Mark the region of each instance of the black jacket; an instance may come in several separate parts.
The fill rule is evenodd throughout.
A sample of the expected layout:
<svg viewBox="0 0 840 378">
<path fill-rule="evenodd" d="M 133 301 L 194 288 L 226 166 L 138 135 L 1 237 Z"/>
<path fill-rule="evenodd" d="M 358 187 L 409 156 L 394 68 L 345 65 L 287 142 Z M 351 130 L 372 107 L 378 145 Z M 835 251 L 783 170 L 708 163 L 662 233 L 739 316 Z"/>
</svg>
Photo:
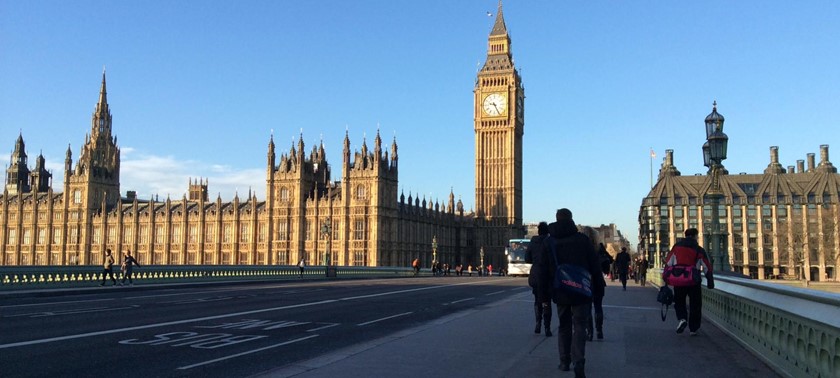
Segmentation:
<svg viewBox="0 0 840 378">
<path fill-rule="evenodd" d="M 563 220 L 549 225 L 550 234 L 556 244 L 556 260 L 557 264 L 572 264 L 582 266 L 590 272 L 592 283 L 593 291 L 597 290 L 597 288 L 606 286 L 600 267 L 599 259 L 590 239 L 586 236 L 578 231 L 574 221 L 570 220 Z M 571 296 L 555 290 L 552 296 L 555 303 L 563 305 L 575 305 L 588 303 L 592 299 L 586 299 L 576 296 Z M 551 277 L 551 282 L 553 282 L 554 269 L 550 269 Z"/>
<path fill-rule="evenodd" d="M 550 300 L 551 292 L 551 284 L 549 272 L 552 263 L 549 259 L 546 248 L 544 244 L 544 240 L 549 235 L 537 236 L 532 237 L 527 249 L 525 257 L 525 261 L 532 264 L 528 279 L 529 285 L 533 288 L 532 292 L 536 295 L 541 302 L 546 302 Z"/>
</svg>

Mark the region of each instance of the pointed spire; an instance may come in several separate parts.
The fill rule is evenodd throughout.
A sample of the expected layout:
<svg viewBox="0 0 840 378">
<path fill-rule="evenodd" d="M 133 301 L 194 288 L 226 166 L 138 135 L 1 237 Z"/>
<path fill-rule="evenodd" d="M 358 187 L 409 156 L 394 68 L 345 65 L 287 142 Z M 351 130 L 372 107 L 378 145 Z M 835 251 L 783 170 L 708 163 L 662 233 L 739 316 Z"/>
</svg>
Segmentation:
<svg viewBox="0 0 840 378">
<path fill-rule="evenodd" d="M 492 30 L 490 35 L 508 35 L 507 31 L 503 16 L 502 4 L 502 0 L 499 0 L 498 8 L 495 22 Z"/>
<path fill-rule="evenodd" d="M 103 66 L 102 81 L 101 85 L 99 101 L 97 105 L 97 110 L 107 109 L 107 100 L 106 79 L 106 75 L 105 66 Z"/>
</svg>

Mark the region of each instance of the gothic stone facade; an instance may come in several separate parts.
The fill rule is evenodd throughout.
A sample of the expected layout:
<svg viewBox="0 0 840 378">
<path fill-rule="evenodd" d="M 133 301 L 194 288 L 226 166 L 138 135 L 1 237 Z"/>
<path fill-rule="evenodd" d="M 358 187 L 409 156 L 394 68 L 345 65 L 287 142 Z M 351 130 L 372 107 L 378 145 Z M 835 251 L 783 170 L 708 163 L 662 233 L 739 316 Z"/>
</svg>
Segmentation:
<svg viewBox="0 0 840 378">
<path fill-rule="evenodd" d="M 119 252 L 130 249 L 142 264 L 295 264 L 302 258 L 310 264 L 325 264 L 375 266 L 407 266 L 417 257 L 427 266 L 434 258 L 445 263 L 479 266 L 479 253 L 483 250 L 485 263 L 502 266 L 506 239 L 522 236 L 522 136 L 524 132 L 524 95 L 520 77 L 514 65 L 500 3 L 496 21 L 488 39 L 488 58 L 476 81 L 475 96 L 476 166 L 476 211 L 467 213 L 451 191 L 445 204 L 398 193 L 398 159 L 396 139 L 385 152 L 378 131 L 370 151 L 364 141 L 360 151 L 351 152 L 349 135 L 345 135 L 340 181 L 333 181 L 323 145 L 315 147 L 306 155 L 303 137 L 278 159 L 272 137 L 268 144 L 265 201 L 250 195 L 227 202 L 208 200 L 208 181 L 200 179 L 189 182 L 188 194 L 179 199 L 139 199 L 132 190 L 120 196 L 120 152 L 112 127 L 104 72 L 100 95 L 79 159 L 74 166 L 70 147 L 66 150 L 63 191 L 55 191 L 41 155 L 37 159 L 35 171 L 29 171 L 22 134 L 16 142 L 0 203 L 0 265 L 28 265 L 99 264 L 106 248 Z"/>
</svg>

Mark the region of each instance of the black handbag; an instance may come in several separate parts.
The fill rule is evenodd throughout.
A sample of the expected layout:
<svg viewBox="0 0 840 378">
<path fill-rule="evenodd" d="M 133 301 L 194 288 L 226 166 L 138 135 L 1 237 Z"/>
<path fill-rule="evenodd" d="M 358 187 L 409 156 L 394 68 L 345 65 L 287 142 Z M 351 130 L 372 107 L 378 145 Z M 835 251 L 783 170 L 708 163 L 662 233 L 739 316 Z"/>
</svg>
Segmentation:
<svg viewBox="0 0 840 378">
<path fill-rule="evenodd" d="M 671 288 L 667 284 L 660 287 L 657 297 L 657 301 L 662 304 L 660 313 L 662 321 L 665 321 L 666 319 L 668 308 L 673 302 L 674 298 L 674 294 Z"/>
</svg>

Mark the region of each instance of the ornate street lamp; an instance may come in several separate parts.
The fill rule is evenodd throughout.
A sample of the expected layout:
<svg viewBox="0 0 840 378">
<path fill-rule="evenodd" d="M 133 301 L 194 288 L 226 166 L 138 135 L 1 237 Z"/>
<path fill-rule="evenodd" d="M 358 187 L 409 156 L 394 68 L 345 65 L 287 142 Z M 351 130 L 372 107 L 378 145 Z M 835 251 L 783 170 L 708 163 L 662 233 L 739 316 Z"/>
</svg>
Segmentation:
<svg viewBox="0 0 840 378">
<path fill-rule="evenodd" d="M 326 236 L 327 240 L 327 245 L 324 258 L 325 266 L 328 267 L 331 263 L 330 245 L 331 243 L 331 222 L 329 216 L 322 225 L 321 230 L 321 234 Z"/>
<path fill-rule="evenodd" d="M 483 271 L 484 263 L 484 257 L 485 255 L 483 245 L 480 249 L 480 270 Z"/>
<path fill-rule="evenodd" d="M 436 252 L 437 246 L 436 235 L 433 236 L 432 244 L 433 260 L 432 259 L 433 270 L 435 267 L 435 265 L 437 261 L 436 258 Z"/>
<path fill-rule="evenodd" d="M 711 183 L 705 196 L 710 200 L 711 212 L 711 234 L 703 233 L 709 236 L 706 241 L 707 249 L 711 254 L 713 269 L 718 272 L 731 270 L 726 245 L 726 233 L 720 229 L 719 208 L 723 194 L 720 184 L 720 175 L 723 170 L 722 161 L 727 158 L 728 136 L 722 131 L 725 118 L 716 111 L 716 100 L 713 104 L 713 111 L 705 118 L 705 128 L 707 139 L 702 148 L 704 165 L 709 168 L 708 173 L 711 177 Z"/>
</svg>

